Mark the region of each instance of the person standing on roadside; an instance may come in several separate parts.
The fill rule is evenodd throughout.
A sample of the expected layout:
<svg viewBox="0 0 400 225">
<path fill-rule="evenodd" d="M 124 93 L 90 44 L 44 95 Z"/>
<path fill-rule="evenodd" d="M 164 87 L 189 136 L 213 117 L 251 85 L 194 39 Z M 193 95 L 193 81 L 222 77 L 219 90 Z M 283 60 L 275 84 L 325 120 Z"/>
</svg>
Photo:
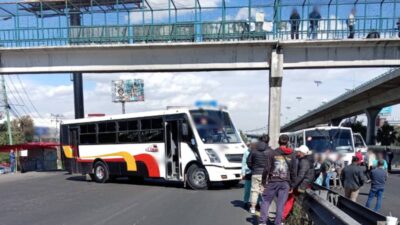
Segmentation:
<svg viewBox="0 0 400 225">
<path fill-rule="evenodd" d="M 288 147 L 289 137 L 288 135 L 281 135 L 279 138 L 279 143 L 280 147 L 273 151 L 268 151 L 266 166 L 262 177 L 263 179 L 262 183 L 266 185 L 265 186 L 262 197 L 263 197 L 263 201 L 261 206 L 260 225 L 266 225 L 268 220 L 269 210 L 270 205 L 273 199 L 276 197 L 276 212 L 275 225 L 281 225 L 284 206 L 287 200 L 289 193 L 292 193 L 292 187 L 293 181 L 295 177 L 296 165 L 296 159 L 292 149 Z"/>
<path fill-rule="evenodd" d="M 384 171 L 383 165 L 384 167 L 384 162 L 383 160 L 379 160 L 376 168 L 371 171 L 371 187 L 366 205 L 367 208 L 370 208 L 372 202 L 375 197 L 377 197 L 376 205 L 375 206 L 374 211 L 378 211 L 381 209 L 383 193 L 384 193 L 385 183 L 386 183 L 388 174 L 387 173 L 385 169 Z"/>
<path fill-rule="evenodd" d="M 296 156 L 298 160 L 297 167 L 297 175 L 294 179 L 293 188 L 293 193 L 289 194 L 288 199 L 284 207 L 283 220 L 285 221 L 292 210 L 295 201 L 295 197 L 305 192 L 306 189 L 310 189 L 314 180 L 315 175 L 314 166 L 314 157 L 309 149 L 306 145 L 301 145 L 296 151 Z M 296 201 L 299 199 L 297 197 Z"/>
<path fill-rule="evenodd" d="M 325 159 L 321 166 L 321 171 L 323 175 L 323 186 L 324 186 L 328 189 L 330 189 L 330 182 L 332 177 L 334 177 L 335 173 L 334 163 L 333 162 L 330 158 L 330 154 L 331 154 L 330 150 L 327 150 L 325 154 Z"/>
<path fill-rule="evenodd" d="M 364 164 L 364 158 L 362 153 L 361 150 L 358 150 L 355 155 L 359 160 L 359 164 L 362 165 Z"/>
<path fill-rule="evenodd" d="M 15 150 L 11 150 L 9 154 L 9 158 L 10 164 L 11 173 L 14 173 L 16 168 L 15 169 L 16 165 L 16 159 L 14 151 Z"/>
<path fill-rule="evenodd" d="M 388 164 L 386 160 L 385 161 L 383 153 L 378 153 L 377 155 L 377 159 L 375 159 L 372 163 L 372 169 L 377 168 L 378 166 L 378 162 L 381 161 L 383 162 L 383 166 L 382 168 L 386 171 L 388 171 Z"/>
<path fill-rule="evenodd" d="M 251 150 L 255 150 L 257 141 L 254 139 L 252 139 L 248 147 L 249 147 L 244 153 L 242 159 L 242 168 L 241 172 L 242 178 L 244 181 L 244 196 L 243 198 L 244 208 L 247 209 L 250 207 L 250 200 L 251 182 L 251 178 L 252 172 L 249 167 L 248 169 L 247 162 L 248 157 L 250 154 Z"/>
<path fill-rule="evenodd" d="M 355 34 L 355 28 L 354 30 L 355 20 L 355 16 L 356 10 L 353 8 L 350 13 L 348 17 L 347 21 L 346 21 L 348 26 L 349 32 L 350 33 L 348 37 L 349 39 L 353 39 Z"/>
<path fill-rule="evenodd" d="M 335 167 L 335 170 L 337 174 L 339 184 L 339 188 L 343 188 L 343 185 L 340 178 L 341 176 L 341 174 L 345 166 L 345 163 L 343 159 L 343 155 L 341 154 L 339 154 L 337 159 L 334 163 Z M 335 181 L 336 183 L 336 178 Z M 335 185 L 336 187 L 336 184 Z"/>
<path fill-rule="evenodd" d="M 256 144 L 255 149 L 251 151 L 249 157 L 248 155 L 247 164 L 248 168 L 252 171 L 251 184 L 251 200 L 250 213 L 255 214 L 256 206 L 259 198 L 262 192 L 263 192 L 262 177 L 263 172 L 266 165 L 267 158 L 267 154 L 271 149 L 266 143 L 264 135 Z"/>
<path fill-rule="evenodd" d="M 300 19 L 301 19 L 299 14 L 296 8 L 294 8 L 290 16 L 291 34 L 291 39 L 299 39 L 299 35 Z"/>
<path fill-rule="evenodd" d="M 345 167 L 342 172 L 341 177 L 345 193 L 345 196 L 355 202 L 356 202 L 359 193 L 359 189 L 363 186 L 366 181 L 366 179 L 362 169 L 359 165 L 359 160 L 357 157 L 353 156 L 351 165 Z"/>
</svg>

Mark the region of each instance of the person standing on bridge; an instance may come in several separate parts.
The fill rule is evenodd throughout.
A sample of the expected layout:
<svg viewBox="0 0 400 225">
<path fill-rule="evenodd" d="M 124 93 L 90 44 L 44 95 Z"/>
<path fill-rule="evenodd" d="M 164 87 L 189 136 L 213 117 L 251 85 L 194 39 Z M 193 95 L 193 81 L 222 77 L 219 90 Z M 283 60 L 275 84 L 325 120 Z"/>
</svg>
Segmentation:
<svg viewBox="0 0 400 225">
<path fill-rule="evenodd" d="M 281 135 L 279 138 L 279 143 L 280 147 L 273 151 L 268 152 L 267 160 L 265 169 L 262 176 L 263 180 L 262 183 L 266 185 L 262 195 L 263 201 L 261 206 L 260 219 L 260 225 L 266 225 L 268 220 L 269 210 L 270 205 L 273 199 L 276 197 L 276 210 L 275 225 L 281 225 L 284 206 L 287 200 L 289 193 L 292 193 L 292 185 L 295 178 L 296 164 L 296 159 L 292 149 L 288 147 L 289 139 L 289 135 Z"/>
<path fill-rule="evenodd" d="M 252 171 L 251 184 L 251 202 L 250 213 L 255 214 L 257 202 L 260 197 L 261 193 L 263 192 L 262 177 L 267 160 L 267 155 L 271 148 L 266 144 L 270 141 L 268 136 L 262 136 L 256 144 L 255 149 L 251 151 L 250 155 L 248 156 L 247 163 L 248 168 Z"/>
<path fill-rule="evenodd" d="M 294 8 L 290 16 L 291 32 L 291 39 L 299 39 L 299 35 L 300 19 L 301 19 L 299 14 L 296 8 Z"/>
<path fill-rule="evenodd" d="M 366 179 L 363 170 L 359 164 L 359 159 L 355 156 L 353 156 L 351 165 L 345 167 L 342 172 L 341 177 L 343 185 L 345 192 L 345 196 L 355 202 L 356 202 L 359 193 L 359 189 L 363 186 L 366 181 Z"/>
<path fill-rule="evenodd" d="M 387 180 L 387 175 L 388 177 L 386 170 L 382 167 L 384 167 L 384 160 L 379 160 L 376 168 L 371 171 L 371 187 L 366 205 L 367 208 L 370 208 L 372 202 L 376 195 L 377 199 L 376 204 L 374 210 L 375 211 L 379 211 L 381 208 L 382 202 L 382 198 L 384 191 L 385 184 Z"/>
<path fill-rule="evenodd" d="M 355 24 L 355 16 L 356 10 L 353 8 L 350 13 L 346 22 L 347 22 L 348 28 L 350 33 L 348 37 L 349 39 L 353 39 L 355 34 L 354 26 Z"/>
<path fill-rule="evenodd" d="M 317 39 L 318 34 L 317 31 L 319 26 L 319 22 L 321 19 L 322 18 L 318 8 L 317 6 L 314 6 L 313 10 L 309 15 L 309 29 L 308 38 L 315 39 Z"/>
<path fill-rule="evenodd" d="M 398 33 L 398 37 L 400 37 L 400 18 L 398 18 L 398 20 L 396 24 L 397 24 Z"/>
</svg>

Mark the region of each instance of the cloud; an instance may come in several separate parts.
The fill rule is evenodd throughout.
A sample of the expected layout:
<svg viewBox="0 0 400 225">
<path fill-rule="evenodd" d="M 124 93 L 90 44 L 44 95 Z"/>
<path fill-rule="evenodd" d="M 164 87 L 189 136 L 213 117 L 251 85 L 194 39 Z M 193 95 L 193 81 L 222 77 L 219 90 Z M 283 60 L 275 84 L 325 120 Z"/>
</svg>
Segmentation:
<svg viewBox="0 0 400 225">
<path fill-rule="evenodd" d="M 266 126 L 268 117 L 268 71 L 217 71 L 218 72 L 162 73 L 127 73 L 105 74 L 84 74 L 85 113 L 121 114 L 121 105 L 111 101 L 111 80 L 122 79 L 132 79 L 137 78 L 144 79 L 145 91 L 145 102 L 125 104 L 127 112 L 135 112 L 164 109 L 168 106 L 193 106 L 196 100 L 203 99 L 215 99 L 221 104 L 227 106 L 237 127 L 243 130 L 249 130 Z M 328 101 L 343 93 L 346 88 L 351 88 L 383 73 L 385 69 L 370 68 L 368 69 L 302 70 L 290 70 L 284 71 L 284 75 L 282 91 L 282 122 L 285 123 L 310 110 L 321 105 L 323 101 Z M 36 75 L 29 79 L 21 78 L 28 89 L 31 98 L 36 107 L 44 117 L 50 118 L 50 114 L 62 114 L 66 118 L 74 118 L 73 94 L 72 85 L 69 79 L 69 75 L 65 75 L 65 82 L 55 84 L 47 83 L 48 78 L 55 75 Z M 393 109 L 393 117 L 400 114 L 400 106 Z M 323 83 L 317 87 L 313 80 L 319 80 Z M 302 100 L 297 100 L 296 96 L 301 96 Z M 33 111 L 26 109 L 29 113 Z M 290 105 L 290 109 L 285 108 Z"/>
</svg>

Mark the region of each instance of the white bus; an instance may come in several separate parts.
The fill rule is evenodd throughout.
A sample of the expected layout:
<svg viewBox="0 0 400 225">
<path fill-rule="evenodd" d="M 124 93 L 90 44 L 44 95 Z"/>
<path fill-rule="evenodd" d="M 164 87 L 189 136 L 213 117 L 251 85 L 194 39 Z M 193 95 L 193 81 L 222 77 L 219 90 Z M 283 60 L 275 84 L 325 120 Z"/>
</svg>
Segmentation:
<svg viewBox="0 0 400 225">
<path fill-rule="evenodd" d="M 89 174 L 94 181 L 103 183 L 116 177 L 125 176 L 133 178 L 138 177 L 160 178 L 171 181 L 182 181 L 193 189 L 206 189 L 210 182 L 223 182 L 227 185 L 235 185 L 241 180 L 241 159 L 246 148 L 228 113 L 223 110 L 209 109 L 170 108 L 162 111 L 136 113 L 103 117 L 78 119 L 61 123 L 61 142 L 65 158 L 66 165 L 70 172 Z"/>
<path fill-rule="evenodd" d="M 284 133 L 290 136 L 290 147 L 296 148 L 302 145 L 305 145 L 316 154 L 325 153 L 328 149 L 332 154 L 332 158 L 336 158 L 339 154 L 343 156 L 344 163 L 350 165 L 352 158 L 355 154 L 354 136 L 351 128 L 343 127 L 327 126 L 322 127 L 316 127 L 310 128 L 288 133 Z"/>
</svg>

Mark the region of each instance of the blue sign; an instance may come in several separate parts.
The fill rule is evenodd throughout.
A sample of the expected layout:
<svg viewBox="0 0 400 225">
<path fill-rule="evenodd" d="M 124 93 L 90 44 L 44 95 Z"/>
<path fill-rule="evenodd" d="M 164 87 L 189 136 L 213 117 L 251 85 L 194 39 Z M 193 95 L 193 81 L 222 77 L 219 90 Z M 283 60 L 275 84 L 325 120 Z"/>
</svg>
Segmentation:
<svg viewBox="0 0 400 225">
<path fill-rule="evenodd" d="M 203 107 L 212 107 L 217 108 L 218 106 L 218 102 L 215 100 L 200 100 L 195 102 L 195 106 L 200 108 Z"/>
<path fill-rule="evenodd" d="M 390 107 L 386 107 L 381 110 L 379 114 L 381 116 L 390 116 L 392 112 L 392 106 L 388 106 Z"/>
</svg>

